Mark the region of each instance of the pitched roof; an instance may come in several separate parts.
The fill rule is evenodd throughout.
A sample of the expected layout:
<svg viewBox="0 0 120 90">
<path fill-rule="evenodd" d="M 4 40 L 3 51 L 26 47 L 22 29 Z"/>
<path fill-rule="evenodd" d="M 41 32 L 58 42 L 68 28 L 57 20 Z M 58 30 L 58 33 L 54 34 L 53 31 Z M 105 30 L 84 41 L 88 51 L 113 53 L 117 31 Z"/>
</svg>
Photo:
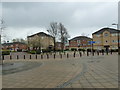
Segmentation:
<svg viewBox="0 0 120 90">
<path fill-rule="evenodd" d="M 39 32 L 39 33 L 34 34 L 27 37 L 32 37 L 36 35 L 45 36 L 52 37 L 52 36 L 43 32 Z"/>
<path fill-rule="evenodd" d="M 87 39 L 92 40 L 92 38 L 85 36 L 78 36 L 76 37 L 75 37 L 69 40 L 69 41 L 74 40 L 89 40 Z"/>
<path fill-rule="evenodd" d="M 21 42 L 14 42 L 12 43 L 3 43 L 2 46 L 9 46 L 15 44 L 22 44 L 27 45 L 25 43 Z"/>
<path fill-rule="evenodd" d="M 119 30 L 118 30 L 111 28 L 103 28 L 91 34 L 101 34 L 105 31 L 107 31 L 111 33 L 118 33 L 118 31 L 120 32 Z"/>
</svg>

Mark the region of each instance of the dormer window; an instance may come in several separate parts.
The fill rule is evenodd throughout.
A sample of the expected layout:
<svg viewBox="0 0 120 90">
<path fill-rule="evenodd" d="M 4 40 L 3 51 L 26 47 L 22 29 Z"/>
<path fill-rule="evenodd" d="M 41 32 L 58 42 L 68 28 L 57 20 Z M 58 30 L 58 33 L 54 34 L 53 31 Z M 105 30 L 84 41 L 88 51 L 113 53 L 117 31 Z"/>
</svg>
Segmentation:
<svg viewBox="0 0 120 90">
<path fill-rule="evenodd" d="M 105 33 L 104 36 L 108 36 L 108 33 Z"/>
</svg>

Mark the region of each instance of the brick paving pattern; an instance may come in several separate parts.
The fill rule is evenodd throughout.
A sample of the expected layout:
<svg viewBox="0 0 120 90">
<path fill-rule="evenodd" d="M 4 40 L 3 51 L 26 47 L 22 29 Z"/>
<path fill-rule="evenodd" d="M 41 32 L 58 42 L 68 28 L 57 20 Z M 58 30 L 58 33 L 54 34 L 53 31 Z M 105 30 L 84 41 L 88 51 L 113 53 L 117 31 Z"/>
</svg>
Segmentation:
<svg viewBox="0 0 120 90">
<path fill-rule="evenodd" d="M 118 88 L 118 56 L 115 52 L 113 55 L 109 55 L 91 56 L 87 56 L 72 58 L 66 59 L 68 58 L 62 59 L 48 59 L 40 60 L 42 59 L 34 60 L 28 60 L 28 62 L 35 62 L 42 63 L 42 66 L 36 67 L 28 70 L 15 73 L 11 74 L 3 75 L 2 78 L 2 87 L 5 88 Z M 21 59 L 17 60 L 6 60 L 3 62 L 10 62 L 27 61 L 22 59 Z"/>
</svg>

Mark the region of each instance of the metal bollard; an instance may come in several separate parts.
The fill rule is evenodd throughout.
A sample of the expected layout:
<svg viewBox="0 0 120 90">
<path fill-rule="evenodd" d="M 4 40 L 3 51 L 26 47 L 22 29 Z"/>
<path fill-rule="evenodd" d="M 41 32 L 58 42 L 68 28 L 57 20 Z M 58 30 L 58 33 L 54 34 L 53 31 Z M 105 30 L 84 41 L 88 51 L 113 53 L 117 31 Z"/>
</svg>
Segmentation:
<svg viewBox="0 0 120 90">
<path fill-rule="evenodd" d="M 55 53 L 54 55 L 54 60 L 55 58 Z"/>
<path fill-rule="evenodd" d="M 10 54 L 10 59 L 11 61 L 12 57 Z"/>
<path fill-rule="evenodd" d="M 4 60 L 4 55 L 2 55 L 2 60 Z"/>
<path fill-rule="evenodd" d="M 37 58 L 37 53 L 36 55 L 36 60 Z"/>
<path fill-rule="evenodd" d="M 67 58 L 69 58 L 69 54 L 67 52 Z"/>
<path fill-rule="evenodd" d="M 80 52 L 79 51 L 80 57 L 82 57 L 82 53 Z"/>
<path fill-rule="evenodd" d="M 19 56 L 17 54 L 17 59 L 19 59 Z"/>
<path fill-rule="evenodd" d="M 31 56 L 30 54 L 30 58 L 31 60 Z"/>
<path fill-rule="evenodd" d="M 47 53 L 47 59 L 49 59 L 49 55 Z"/>
<path fill-rule="evenodd" d="M 73 56 L 75 57 L 75 51 Z"/>
<path fill-rule="evenodd" d="M 55 58 L 55 53 L 54 55 L 54 60 Z"/>
<path fill-rule="evenodd" d="M 98 57 L 99 56 L 99 52 L 97 52 Z"/>
<path fill-rule="evenodd" d="M 25 60 L 25 56 L 24 54 L 24 58 Z"/>
<path fill-rule="evenodd" d="M 89 56 L 89 52 L 87 50 L 87 56 Z"/>
<path fill-rule="evenodd" d="M 41 59 L 43 59 L 43 55 L 41 55 Z"/>
<path fill-rule="evenodd" d="M 94 56 L 94 52 L 92 52 L 93 57 Z"/>
</svg>

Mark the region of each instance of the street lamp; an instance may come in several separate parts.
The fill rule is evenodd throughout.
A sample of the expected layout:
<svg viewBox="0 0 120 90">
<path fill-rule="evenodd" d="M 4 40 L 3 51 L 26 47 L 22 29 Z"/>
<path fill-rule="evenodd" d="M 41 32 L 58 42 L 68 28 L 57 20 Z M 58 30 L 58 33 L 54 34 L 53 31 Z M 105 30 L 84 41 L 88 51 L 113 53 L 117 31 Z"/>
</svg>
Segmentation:
<svg viewBox="0 0 120 90">
<path fill-rule="evenodd" d="M 119 32 L 119 25 L 115 23 L 111 24 L 114 25 L 118 26 L 117 27 L 118 33 L 117 31 L 118 35 L 117 34 L 118 38 L 118 55 L 120 55 L 120 51 L 119 42 L 120 44 L 119 34 L 120 30 Z"/>
<path fill-rule="evenodd" d="M 3 64 L 2 55 L 2 45 L 1 40 L 2 34 L 2 30 L 3 30 L 7 27 L 4 27 L 4 20 L 2 18 L 0 21 L 0 64 Z"/>
</svg>

